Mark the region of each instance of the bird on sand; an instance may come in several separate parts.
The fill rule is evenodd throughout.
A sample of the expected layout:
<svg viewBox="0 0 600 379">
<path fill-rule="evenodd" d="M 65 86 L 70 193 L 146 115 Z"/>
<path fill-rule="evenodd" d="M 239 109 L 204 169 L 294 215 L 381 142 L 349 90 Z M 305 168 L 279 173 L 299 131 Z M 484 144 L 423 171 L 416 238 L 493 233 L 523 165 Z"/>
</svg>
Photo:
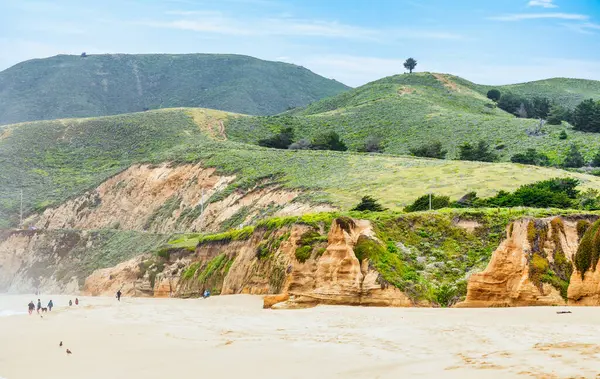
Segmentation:
<svg viewBox="0 0 600 379">
<path fill-rule="evenodd" d="M 59 347 L 62 347 L 63 346 L 63 342 L 61 341 L 60 340 Z"/>
<path fill-rule="evenodd" d="M 68 349 L 66 349 L 66 353 L 68 354 L 72 354 L 72 352 Z"/>
</svg>

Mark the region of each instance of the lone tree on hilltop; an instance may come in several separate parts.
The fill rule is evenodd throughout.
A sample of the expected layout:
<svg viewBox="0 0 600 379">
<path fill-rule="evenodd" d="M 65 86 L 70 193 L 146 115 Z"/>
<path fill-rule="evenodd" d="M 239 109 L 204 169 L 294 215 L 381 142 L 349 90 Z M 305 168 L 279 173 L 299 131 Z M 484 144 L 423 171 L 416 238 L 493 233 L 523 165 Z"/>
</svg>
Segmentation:
<svg viewBox="0 0 600 379">
<path fill-rule="evenodd" d="M 404 63 L 404 67 L 409 70 L 410 74 L 414 70 L 417 65 L 417 61 L 416 60 L 412 58 L 408 58 Z"/>
<path fill-rule="evenodd" d="M 498 101 L 501 97 L 501 92 L 497 89 L 492 89 L 487 92 L 487 98 L 495 102 L 499 102 Z"/>
</svg>

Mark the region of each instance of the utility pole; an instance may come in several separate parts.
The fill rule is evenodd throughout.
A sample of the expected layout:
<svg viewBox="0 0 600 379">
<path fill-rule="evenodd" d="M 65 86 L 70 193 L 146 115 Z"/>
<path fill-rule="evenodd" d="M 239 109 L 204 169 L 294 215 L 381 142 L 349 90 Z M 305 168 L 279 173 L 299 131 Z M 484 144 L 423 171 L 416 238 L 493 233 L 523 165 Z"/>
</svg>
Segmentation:
<svg viewBox="0 0 600 379">
<path fill-rule="evenodd" d="M 430 192 L 429 197 L 429 209 L 431 212 L 432 208 L 432 195 Z"/>
<path fill-rule="evenodd" d="M 20 194 L 20 229 L 23 229 L 23 191 L 21 187 Z"/>
</svg>

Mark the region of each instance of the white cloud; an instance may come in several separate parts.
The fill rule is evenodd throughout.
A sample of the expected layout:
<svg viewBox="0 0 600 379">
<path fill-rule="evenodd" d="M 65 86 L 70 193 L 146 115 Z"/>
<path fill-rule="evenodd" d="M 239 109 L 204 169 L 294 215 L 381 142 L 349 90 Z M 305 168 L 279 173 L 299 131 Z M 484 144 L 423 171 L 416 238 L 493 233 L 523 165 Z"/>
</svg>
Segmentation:
<svg viewBox="0 0 600 379">
<path fill-rule="evenodd" d="M 167 21 L 147 21 L 135 23 L 145 26 L 238 36 L 283 36 L 318 37 L 357 40 L 376 42 L 381 41 L 390 41 L 402 39 L 426 39 L 455 40 L 464 38 L 459 34 L 435 30 L 393 29 L 377 29 L 351 25 L 334 21 L 310 20 L 287 17 L 252 19 L 240 19 L 227 16 L 220 12 L 168 11 L 167 15 L 183 16 L 178 19 Z"/>
<path fill-rule="evenodd" d="M 531 0 L 530 2 L 529 0 L 528 6 L 533 7 L 537 6 L 545 8 L 555 8 L 559 7 L 557 5 L 553 3 L 553 0 Z"/>
<path fill-rule="evenodd" d="M 600 31 L 600 24 L 591 23 L 589 22 L 585 22 L 587 23 L 573 24 L 560 24 L 563 26 L 573 31 L 583 34 L 598 34 L 593 31 Z"/>
<path fill-rule="evenodd" d="M 490 17 L 490 19 L 500 21 L 517 21 L 535 19 L 551 19 L 574 20 L 578 20 L 583 21 L 589 19 L 589 16 L 580 14 L 562 13 L 525 13 L 521 14 L 513 14 L 500 16 Z"/>
</svg>

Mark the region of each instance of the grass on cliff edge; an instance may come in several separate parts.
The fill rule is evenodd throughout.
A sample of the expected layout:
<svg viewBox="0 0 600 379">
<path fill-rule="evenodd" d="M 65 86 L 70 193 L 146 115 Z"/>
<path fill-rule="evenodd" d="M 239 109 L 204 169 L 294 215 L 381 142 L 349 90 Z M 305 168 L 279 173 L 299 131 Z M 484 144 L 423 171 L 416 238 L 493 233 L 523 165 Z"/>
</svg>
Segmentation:
<svg viewBox="0 0 600 379">
<path fill-rule="evenodd" d="M 315 202 L 328 202 L 347 210 L 367 194 L 380 199 L 385 206 L 397 210 L 422 195 L 431 192 L 457 198 L 471 191 L 477 191 L 480 196 L 490 196 L 501 190 L 512 191 L 521 185 L 553 177 L 575 177 L 581 181 L 581 187 L 600 189 L 600 178 L 554 169 L 506 163 L 496 164 L 473 162 L 424 159 L 396 156 L 324 151 L 295 151 L 268 149 L 252 145 L 220 140 L 219 122 L 228 117 L 239 117 L 224 112 L 195 109 L 170 109 L 98 118 L 43 121 L 10 125 L 0 129 L 0 228 L 18 223 L 19 190 L 24 190 L 24 211 L 25 215 L 62 202 L 98 185 L 103 181 L 133 164 L 141 162 L 201 162 L 208 167 L 216 167 L 220 173 L 237 174 L 236 182 L 225 191 L 253 187 L 266 179 L 280 184 L 287 188 L 304 190 L 303 200 Z"/>
</svg>

